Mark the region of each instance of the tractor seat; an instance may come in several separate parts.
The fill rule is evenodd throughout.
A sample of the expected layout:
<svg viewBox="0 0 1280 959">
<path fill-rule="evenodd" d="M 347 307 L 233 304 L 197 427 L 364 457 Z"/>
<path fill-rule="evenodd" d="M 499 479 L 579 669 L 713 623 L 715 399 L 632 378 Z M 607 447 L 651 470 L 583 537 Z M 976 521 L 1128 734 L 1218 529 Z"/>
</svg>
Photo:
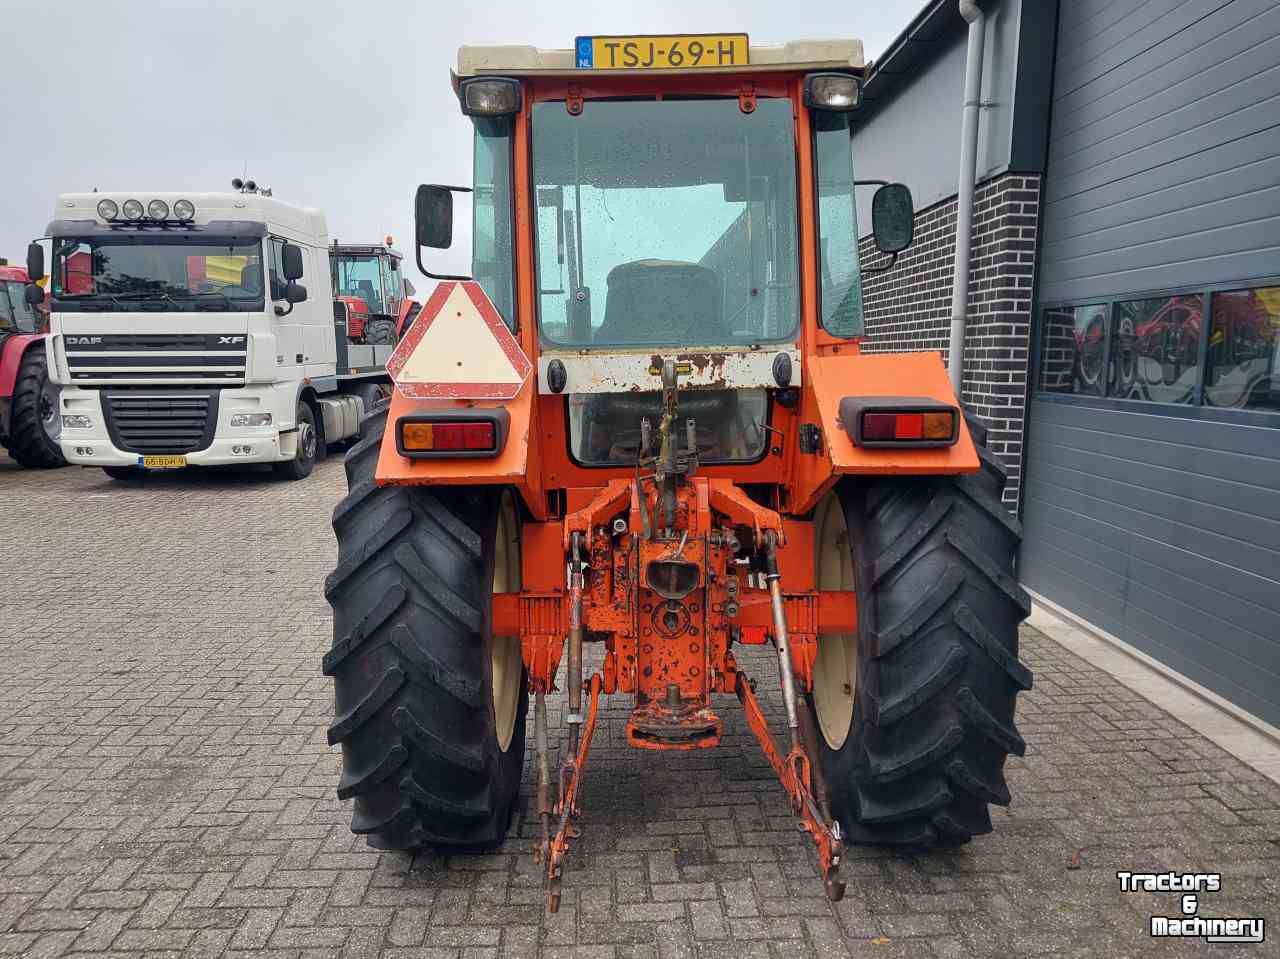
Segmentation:
<svg viewBox="0 0 1280 959">
<path fill-rule="evenodd" d="M 370 313 L 379 313 L 378 302 L 376 292 L 372 282 L 368 280 L 360 280 L 358 283 L 358 291 L 357 295 L 364 300 Z"/>
<path fill-rule="evenodd" d="M 604 319 L 594 338 L 599 343 L 622 345 L 635 344 L 722 345 L 732 340 L 723 316 L 720 278 L 712 269 L 694 263 L 654 259 L 642 259 L 616 266 L 608 274 Z"/>
</svg>

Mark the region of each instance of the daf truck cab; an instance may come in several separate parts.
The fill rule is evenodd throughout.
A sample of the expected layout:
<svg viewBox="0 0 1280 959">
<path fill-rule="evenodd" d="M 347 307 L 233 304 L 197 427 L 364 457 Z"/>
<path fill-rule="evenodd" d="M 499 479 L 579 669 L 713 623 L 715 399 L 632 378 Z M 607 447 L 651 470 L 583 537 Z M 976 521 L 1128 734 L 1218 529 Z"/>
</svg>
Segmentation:
<svg viewBox="0 0 1280 959">
<path fill-rule="evenodd" d="M 345 323 L 335 324 L 326 221 L 320 211 L 287 204 L 253 188 L 221 193 L 72 193 L 60 195 L 49 229 L 50 377 L 60 385 L 61 447 L 69 463 L 101 468 L 117 479 L 135 478 L 152 469 L 267 463 L 283 478 L 304 479 L 328 445 L 354 436 L 361 416 L 384 392 L 385 372 L 379 364 L 347 365 Z M 27 260 L 32 282 L 45 275 L 43 246 L 33 242 Z"/>
</svg>

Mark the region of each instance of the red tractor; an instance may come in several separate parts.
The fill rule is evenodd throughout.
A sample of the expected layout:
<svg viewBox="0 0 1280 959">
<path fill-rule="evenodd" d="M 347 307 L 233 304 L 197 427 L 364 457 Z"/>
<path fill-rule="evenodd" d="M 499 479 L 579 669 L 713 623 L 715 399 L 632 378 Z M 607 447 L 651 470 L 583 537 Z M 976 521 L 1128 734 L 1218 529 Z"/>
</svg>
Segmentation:
<svg viewBox="0 0 1280 959">
<path fill-rule="evenodd" d="M 401 254 L 390 246 L 391 237 L 387 237 L 386 245 L 340 244 L 335 239 L 330 249 L 330 263 L 335 301 L 346 304 L 348 336 L 353 343 L 372 345 L 394 345 L 421 308 L 421 303 L 412 298 L 415 289 L 401 274 Z"/>
<path fill-rule="evenodd" d="M 18 463 L 27 468 L 52 468 L 66 465 L 59 445 L 60 417 L 57 385 L 48 379 L 46 349 L 47 315 L 41 302 L 29 302 L 25 293 L 28 282 L 27 272 L 0 259 L 0 443 Z"/>
</svg>

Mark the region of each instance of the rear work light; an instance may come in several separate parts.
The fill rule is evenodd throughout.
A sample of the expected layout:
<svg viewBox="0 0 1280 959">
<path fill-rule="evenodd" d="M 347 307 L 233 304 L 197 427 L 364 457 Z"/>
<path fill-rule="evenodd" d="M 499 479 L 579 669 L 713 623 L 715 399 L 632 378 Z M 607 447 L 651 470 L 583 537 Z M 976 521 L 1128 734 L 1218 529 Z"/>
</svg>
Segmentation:
<svg viewBox="0 0 1280 959">
<path fill-rule="evenodd" d="M 462 81 L 458 90 L 462 111 L 466 116 L 507 116 L 519 112 L 521 105 L 521 89 L 518 81 L 508 78 L 479 77 Z"/>
<path fill-rule="evenodd" d="M 396 439 L 398 452 L 407 458 L 496 457 L 501 451 L 505 442 L 509 418 L 505 409 L 466 410 L 444 410 L 427 414 L 415 414 L 403 417 L 397 421 Z"/>
<path fill-rule="evenodd" d="M 841 400 L 840 419 L 854 444 L 860 447 L 942 447 L 955 445 L 959 434 L 959 412 L 957 408 L 928 398 L 914 397 L 854 397 Z"/>
</svg>

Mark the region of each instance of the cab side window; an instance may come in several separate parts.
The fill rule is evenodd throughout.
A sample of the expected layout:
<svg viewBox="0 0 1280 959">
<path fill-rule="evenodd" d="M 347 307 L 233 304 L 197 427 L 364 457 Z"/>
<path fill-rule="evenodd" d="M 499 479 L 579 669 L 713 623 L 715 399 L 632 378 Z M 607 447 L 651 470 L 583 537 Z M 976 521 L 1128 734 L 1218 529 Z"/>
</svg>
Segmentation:
<svg viewBox="0 0 1280 959">
<path fill-rule="evenodd" d="M 268 248 L 268 268 L 270 288 L 270 296 L 272 300 L 284 300 L 287 282 L 282 269 L 282 251 L 286 240 L 276 237 L 268 237 L 266 241 Z"/>
<path fill-rule="evenodd" d="M 9 285 L 0 280 L 0 334 L 14 331 L 16 326 L 14 310 L 11 305 L 9 296 L 6 289 Z"/>
</svg>

